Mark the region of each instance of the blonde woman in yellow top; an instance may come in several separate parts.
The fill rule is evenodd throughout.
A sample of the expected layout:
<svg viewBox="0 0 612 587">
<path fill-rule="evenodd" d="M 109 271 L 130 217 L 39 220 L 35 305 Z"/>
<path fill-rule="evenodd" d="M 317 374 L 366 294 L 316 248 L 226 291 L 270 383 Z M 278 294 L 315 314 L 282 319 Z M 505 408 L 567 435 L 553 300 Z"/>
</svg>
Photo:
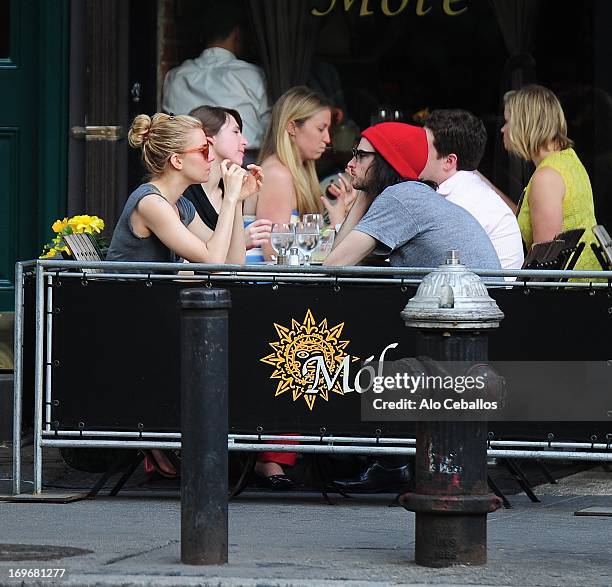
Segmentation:
<svg viewBox="0 0 612 587">
<path fill-rule="evenodd" d="M 589 244 L 596 241 L 591 229 L 596 223 L 592 189 L 587 172 L 573 149 L 573 143 L 567 136 L 567 125 L 561 105 L 553 92 L 539 85 L 529 85 L 517 91 L 508 92 L 505 96 L 504 125 L 501 130 L 506 150 L 532 163 L 537 167 L 526 188 L 518 214 L 518 220 L 523 239 L 528 249 L 535 243 L 552 240 L 558 233 L 577 228 L 585 228 L 582 240 L 586 245 L 574 269 L 596 270 L 601 268 Z"/>
</svg>

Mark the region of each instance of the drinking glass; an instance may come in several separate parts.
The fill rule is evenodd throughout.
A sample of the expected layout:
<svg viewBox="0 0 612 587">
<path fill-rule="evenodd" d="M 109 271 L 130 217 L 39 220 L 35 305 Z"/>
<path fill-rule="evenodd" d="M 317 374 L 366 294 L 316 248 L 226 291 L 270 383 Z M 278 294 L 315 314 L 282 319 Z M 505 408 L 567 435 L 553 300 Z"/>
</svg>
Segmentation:
<svg viewBox="0 0 612 587">
<path fill-rule="evenodd" d="M 324 226 L 324 219 L 322 214 L 313 213 L 311 214 L 303 214 L 302 218 L 302 222 L 309 223 L 314 223 L 318 226 L 320 231 Z"/>
<path fill-rule="evenodd" d="M 276 223 L 272 225 L 270 244 L 278 255 L 282 250 L 286 251 L 295 243 L 295 233 L 293 224 L 285 223 Z"/>
<path fill-rule="evenodd" d="M 332 227 L 327 226 L 320 231 L 318 244 L 314 251 L 311 254 L 311 264 L 322 264 L 326 258 L 331 252 L 334 243 L 335 231 Z"/>
<path fill-rule="evenodd" d="M 309 264 L 311 252 L 317 245 L 320 233 L 318 225 L 313 222 L 300 222 L 296 224 L 295 231 L 296 244 L 305 258 L 305 264 Z"/>
</svg>

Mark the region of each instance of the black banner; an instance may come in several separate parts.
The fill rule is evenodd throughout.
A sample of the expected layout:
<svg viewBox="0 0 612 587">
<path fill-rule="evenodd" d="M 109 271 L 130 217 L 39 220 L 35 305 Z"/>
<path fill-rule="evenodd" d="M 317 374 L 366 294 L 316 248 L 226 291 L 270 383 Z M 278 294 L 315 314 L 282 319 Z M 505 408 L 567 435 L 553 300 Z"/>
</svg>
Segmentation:
<svg viewBox="0 0 612 587">
<path fill-rule="evenodd" d="M 399 313 L 417 289 L 390 285 L 370 286 L 344 285 L 337 291 L 326 285 L 252 283 L 228 285 L 232 299 L 230 314 L 230 431 L 234 433 L 291 433 L 376 436 L 413 435 L 415 424 L 403 422 L 362 422 L 359 392 L 346 392 L 345 384 L 355 389 L 355 375 L 364 361 L 393 360 L 414 356 L 416 332 L 405 327 Z M 178 431 L 180 421 L 179 315 L 178 294 L 182 287 L 195 287 L 188 283 L 88 280 L 86 287 L 77 279 L 63 279 L 60 287 L 53 287 L 53 389 L 52 426 L 60 430 L 91 430 Z M 612 302 L 605 291 L 563 290 L 500 289 L 489 290 L 506 316 L 499 329 L 490 332 L 489 359 L 500 361 L 600 361 L 610 357 L 609 338 Z M 542 438 L 542 434 L 557 431 L 556 439 L 587 440 L 592 433 L 602 438 L 612 430 L 612 423 L 498 422 L 490 426 L 497 437 Z"/>
</svg>

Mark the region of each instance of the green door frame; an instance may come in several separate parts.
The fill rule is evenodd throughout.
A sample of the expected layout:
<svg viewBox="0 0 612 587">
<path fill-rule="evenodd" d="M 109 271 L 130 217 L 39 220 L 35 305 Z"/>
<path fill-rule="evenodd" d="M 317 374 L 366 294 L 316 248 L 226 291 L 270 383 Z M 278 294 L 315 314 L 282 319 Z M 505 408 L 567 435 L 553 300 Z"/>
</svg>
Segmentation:
<svg viewBox="0 0 612 587">
<path fill-rule="evenodd" d="M 0 60 L 0 80 L 3 86 L 0 103 L 4 118 L 0 118 L 0 132 L 4 137 L 6 176 L 0 179 L 7 216 L 3 223 L 5 252 L 0 270 L 6 281 L 0 282 L 0 312 L 14 309 L 13 265 L 15 261 L 34 258 L 39 255 L 43 243 L 49 241 L 51 223 L 66 212 L 68 95 L 69 15 L 70 0 L 58 0 L 51 2 L 44 0 L 10 0 L 11 53 L 9 58 Z"/>
<path fill-rule="evenodd" d="M 41 187 L 39 203 L 39 236 L 38 241 L 41 245 L 49 240 L 51 223 L 57 218 L 65 214 L 67 202 L 67 176 L 68 112 L 69 76 L 70 0 L 57 0 L 53 2 L 40 0 L 41 23 L 40 52 L 40 64 L 45 63 L 40 72 L 40 128 L 42 140 L 39 141 L 39 174 Z"/>
</svg>

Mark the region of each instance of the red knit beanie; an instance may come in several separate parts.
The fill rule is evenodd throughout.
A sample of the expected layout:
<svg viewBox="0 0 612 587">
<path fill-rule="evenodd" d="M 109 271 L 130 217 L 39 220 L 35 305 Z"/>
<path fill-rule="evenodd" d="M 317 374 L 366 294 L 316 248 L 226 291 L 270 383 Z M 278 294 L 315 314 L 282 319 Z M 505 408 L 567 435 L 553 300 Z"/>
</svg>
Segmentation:
<svg viewBox="0 0 612 587">
<path fill-rule="evenodd" d="M 418 179 L 427 162 L 428 151 L 426 134 L 423 128 L 399 122 L 383 122 L 370 127 L 364 130 L 360 135 L 369 141 L 380 155 L 405 179 Z"/>
</svg>

